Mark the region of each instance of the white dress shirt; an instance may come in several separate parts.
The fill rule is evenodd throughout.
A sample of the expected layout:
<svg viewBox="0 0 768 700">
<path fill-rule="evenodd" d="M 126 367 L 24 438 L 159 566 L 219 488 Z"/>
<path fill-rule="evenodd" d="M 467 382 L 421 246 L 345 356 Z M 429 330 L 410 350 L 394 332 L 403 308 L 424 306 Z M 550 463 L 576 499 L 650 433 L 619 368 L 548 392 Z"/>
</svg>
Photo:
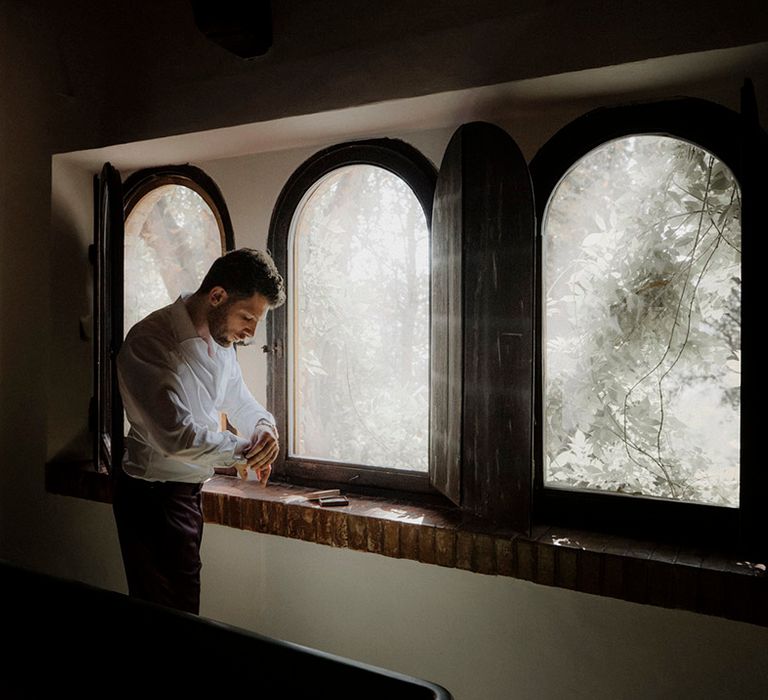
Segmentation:
<svg viewBox="0 0 768 700">
<path fill-rule="evenodd" d="M 203 482 L 214 475 L 214 466 L 229 466 L 244 460 L 242 456 L 257 422 L 262 418 L 274 425 L 274 418 L 253 396 L 244 383 L 233 346 L 226 348 L 198 336 L 184 303 L 185 294 L 173 303 L 148 315 L 129 330 L 117 358 L 119 388 L 130 425 L 126 440 L 127 456 L 123 468 L 129 475 L 155 481 Z M 241 436 L 219 428 L 219 413 L 223 411 Z"/>
</svg>

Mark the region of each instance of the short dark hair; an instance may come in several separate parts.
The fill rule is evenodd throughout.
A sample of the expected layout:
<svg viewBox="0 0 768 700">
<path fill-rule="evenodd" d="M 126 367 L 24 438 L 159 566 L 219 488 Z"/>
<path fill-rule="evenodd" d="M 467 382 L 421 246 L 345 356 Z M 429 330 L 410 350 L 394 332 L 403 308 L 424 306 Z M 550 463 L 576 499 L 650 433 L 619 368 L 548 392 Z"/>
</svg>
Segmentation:
<svg viewBox="0 0 768 700">
<path fill-rule="evenodd" d="M 255 293 L 259 293 L 265 297 L 272 308 L 282 305 L 286 298 L 283 279 L 270 255 L 265 252 L 249 248 L 242 248 L 229 252 L 215 260 L 201 283 L 198 293 L 206 293 L 216 286 L 223 287 L 232 299 L 250 298 Z"/>
</svg>

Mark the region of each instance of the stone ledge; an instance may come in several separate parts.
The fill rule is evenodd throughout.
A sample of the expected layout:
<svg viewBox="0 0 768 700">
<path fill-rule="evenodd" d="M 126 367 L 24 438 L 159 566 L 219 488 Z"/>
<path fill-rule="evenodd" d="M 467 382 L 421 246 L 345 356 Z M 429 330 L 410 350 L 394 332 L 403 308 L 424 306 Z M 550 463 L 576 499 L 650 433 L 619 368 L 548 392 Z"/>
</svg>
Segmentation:
<svg viewBox="0 0 768 700">
<path fill-rule="evenodd" d="M 348 507 L 324 508 L 303 498 L 312 489 L 273 482 L 265 489 L 255 482 L 244 482 L 234 477 L 216 475 L 203 488 L 204 521 L 235 528 L 487 574 L 513 577 L 537 583 L 636 602 L 703 613 L 768 626 L 768 576 L 764 569 L 726 554 L 555 527 L 537 527 L 531 537 L 465 525 L 456 512 L 381 498 L 350 495 Z M 49 464 L 46 468 L 46 488 L 49 492 L 111 503 L 111 488 L 108 474 L 94 472 L 91 462 Z"/>
</svg>

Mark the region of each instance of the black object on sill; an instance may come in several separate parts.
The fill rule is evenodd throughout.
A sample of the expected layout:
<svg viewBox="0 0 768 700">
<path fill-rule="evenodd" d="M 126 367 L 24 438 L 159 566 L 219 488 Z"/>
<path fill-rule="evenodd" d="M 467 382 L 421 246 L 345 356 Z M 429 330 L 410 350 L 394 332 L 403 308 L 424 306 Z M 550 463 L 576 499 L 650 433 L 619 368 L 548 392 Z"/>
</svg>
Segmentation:
<svg viewBox="0 0 768 700">
<path fill-rule="evenodd" d="M 345 506 L 349 504 L 348 500 L 345 496 L 341 495 L 332 496 L 322 497 L 318 499 L 319 505 L 324 506 Z"/>
</svg>

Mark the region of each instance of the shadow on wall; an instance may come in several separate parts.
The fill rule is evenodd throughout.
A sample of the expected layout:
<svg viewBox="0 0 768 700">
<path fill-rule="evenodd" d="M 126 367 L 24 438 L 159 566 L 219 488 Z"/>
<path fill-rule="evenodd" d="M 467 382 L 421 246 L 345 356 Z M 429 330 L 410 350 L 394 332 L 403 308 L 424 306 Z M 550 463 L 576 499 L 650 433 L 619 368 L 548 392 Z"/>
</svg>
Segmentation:
<svg viewBox="0 0 768 700">
<path fill-rule="evenodd" d="M 44 493 L 44 466 L 48 453 L 47 402 L 57 391 L 64 395 L 73 379 L 90 381 L 87 344 L 79 340 L 77 325 L 72 326 L 72 336 L 58 332 L 58 310 L 87 308 L 87 282 L 81 246 L 64 225 L 51 236 L 51 154 L 77 131 L 83 133 L 94 124 L 86 116 L 90 108 L 86 101 L 65 97 L 53 26 L 42 3 L 17 4 L 8 12 L 3 2 L 3 35 L 0 44 L 0 71 L 3 76 L 4 97 L 0 105 L 0 250 L 0 444 L 0 556 L 45 567 L 55 567 L 57 558 L 66 556 L 58 540 L 68 534 L 58 529 L 57 510 L 64 503 Z M 77 432 L 87 430 L 87 406 L 67 406 L 67 417 L 77 424 Z M 48 373 L 51 352 L 59 357 L 54 373 Z M 72 434 L 62 443 L 76 442 L 83 437 Z"/>
<path fill-rule="evenodd" d="M 50 240 L 51 265 L 50 288 L 51 338 L 56 339 L 49 347 L 48 425 L 47 460 L 82 460 L 91 458 L 92 448 L 88 424 L 89 398 L 92 394 L 92 343 L 93 269 L 88 259 L 88 250 L 93 234 L 91 228 L 84 230 L 84 222 L 92 222 L 93 201 L 92 174 L 71 164 L 57 159 L 53 167 L 52 217 Z"/>
</svg>

